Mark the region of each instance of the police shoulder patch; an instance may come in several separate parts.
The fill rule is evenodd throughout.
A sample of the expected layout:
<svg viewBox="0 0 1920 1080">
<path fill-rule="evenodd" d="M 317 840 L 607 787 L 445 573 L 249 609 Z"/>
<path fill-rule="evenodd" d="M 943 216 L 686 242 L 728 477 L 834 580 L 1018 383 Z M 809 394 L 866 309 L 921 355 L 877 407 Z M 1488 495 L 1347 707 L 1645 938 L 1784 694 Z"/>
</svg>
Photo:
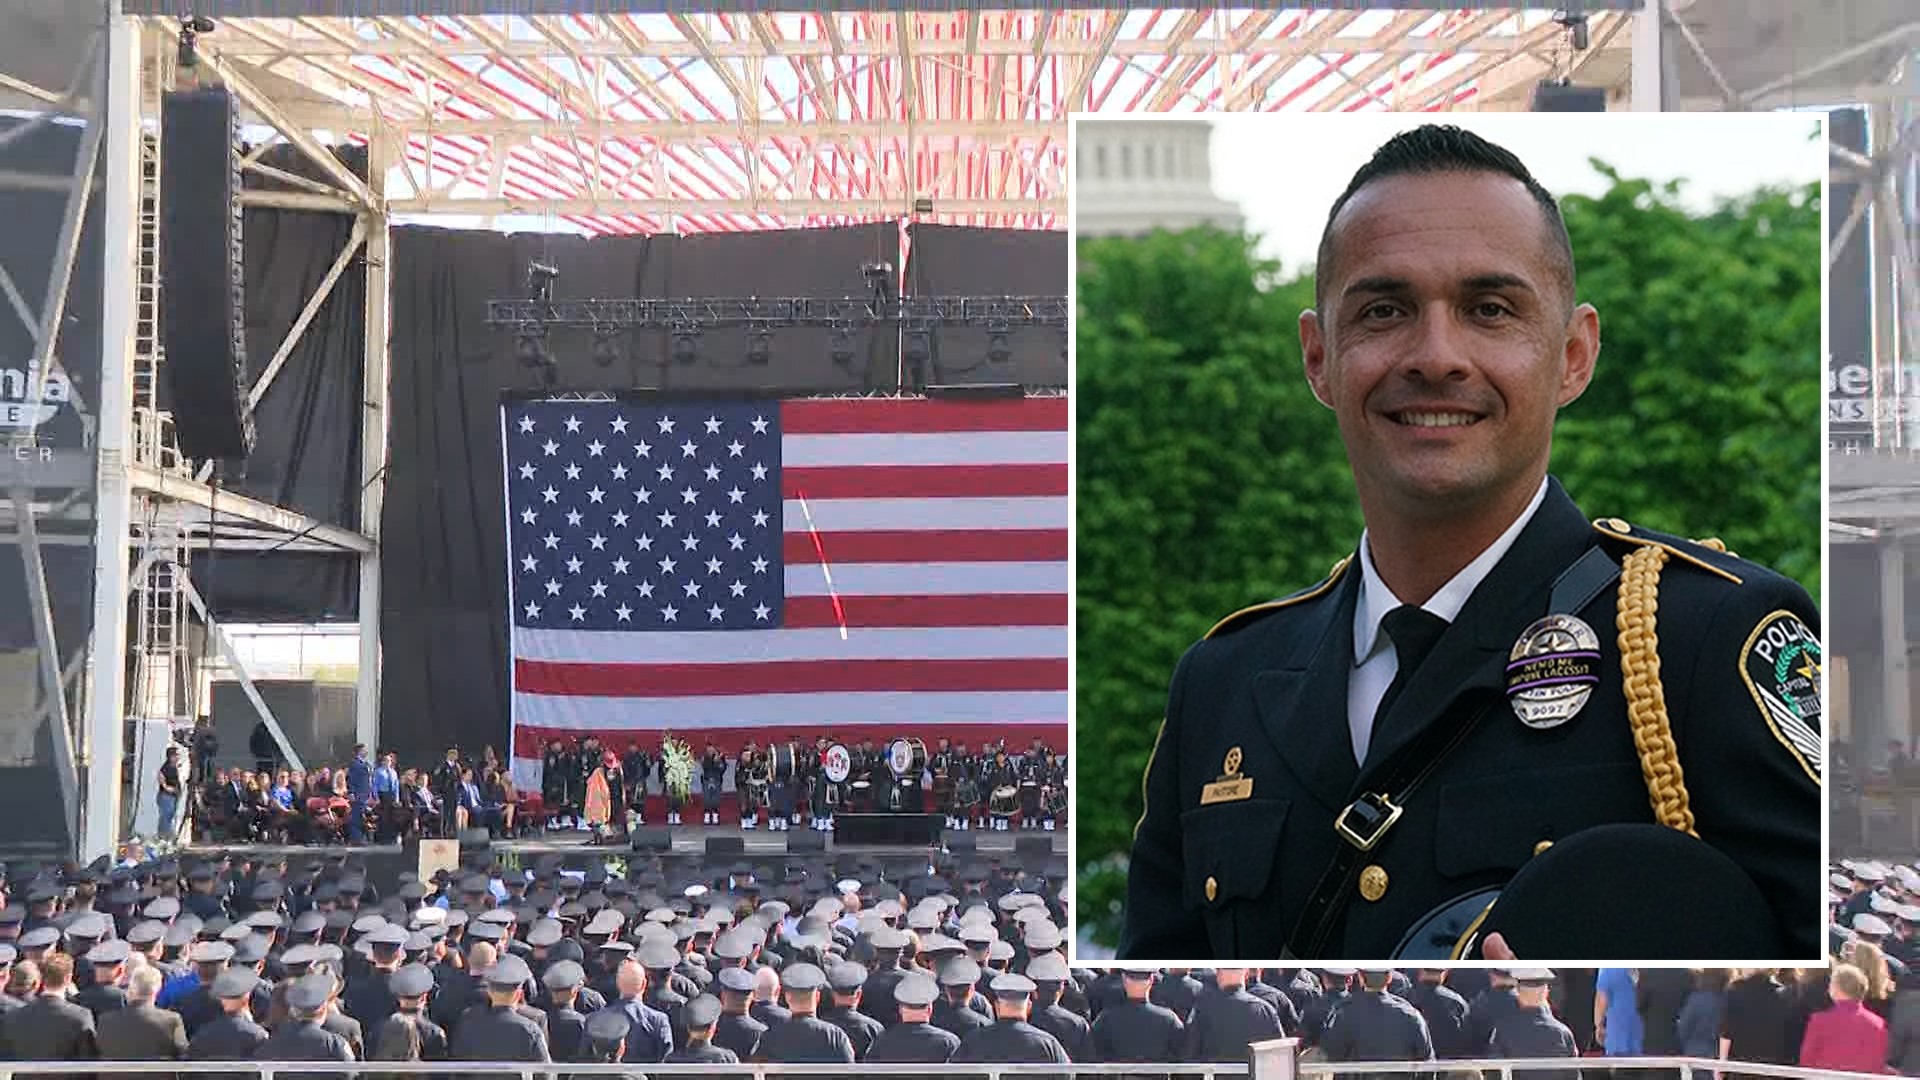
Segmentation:
<svg viewBox="0 0 1920 1080">
<path fill-rule="evenodd" d="M 1821 716 L 1821 683 L 1822 649 L 1816 634 L 1795 614 L 1782 610 L 1770 613 L 1756 627 L 1745 642 L 1739 658 L 1740 674 L 1770 730 L 1814 782 L 1819 784 L 1822 767 Z"/>
</svg>

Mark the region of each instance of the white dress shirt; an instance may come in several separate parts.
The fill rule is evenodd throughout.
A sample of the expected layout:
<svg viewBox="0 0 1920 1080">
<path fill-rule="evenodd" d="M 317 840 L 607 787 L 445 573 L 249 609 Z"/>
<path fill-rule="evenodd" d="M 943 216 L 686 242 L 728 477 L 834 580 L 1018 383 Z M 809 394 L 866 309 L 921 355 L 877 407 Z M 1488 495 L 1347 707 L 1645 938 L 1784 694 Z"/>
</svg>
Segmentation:
<svg viewBox="0 0 1920 1080">
<path fill-rule="evenodd" d="M 1348 690 L 1348 721 L 1356 764 L 1364 764 L 1368 752 L 1376 710 L 1398 671 L 1398 655 L 1381 626 L 1385 614 L 1404 604 L 1380 578 L 1371 557 L 1367 534 L 1364 530 L 1358 551 L 1362 580 L 1354 616 L 1353 641 L 1354 668 L 1350 671 Z M 1505 556 L 1544 500 L 1548 483 L 1544 478 L 1529 504 L 1499 537 L 1419 607 L 1451 624 L 1492 568 Z"/>
</svg>

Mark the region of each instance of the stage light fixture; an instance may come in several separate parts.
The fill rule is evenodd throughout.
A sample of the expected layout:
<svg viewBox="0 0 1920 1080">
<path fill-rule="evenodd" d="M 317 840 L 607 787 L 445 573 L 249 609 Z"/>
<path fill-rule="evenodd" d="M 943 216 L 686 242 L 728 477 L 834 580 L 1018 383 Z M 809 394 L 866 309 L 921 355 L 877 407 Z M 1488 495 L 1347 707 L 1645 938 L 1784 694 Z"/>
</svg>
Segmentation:
<svg viewBox="0 0 1920 1080">
<path fill-rule="evenodd" d="M 213 32 L 216 28 L 216 24 L 204 15 L 190 15 L 181 16 L 179 20 L 180 28 L 178 33 L 176 58 L 178 67 L 185 69 L 194 67 L 198 64 L 197 39 L 199 35 Z"/>
<path fill-rule="evenodd" d="M 696 361 L 698 354 L 698 344 L 696 336 L 689 332 L 674 333 L 671 354 L 674 361 L 683 365 L 691 365 Z"/>
<path fill-rule="evenodd" d="M 767 366 L 770 362 L 770 332 L 764 329 L 757 329 L 750 333 L 746 355 L 747 363 L 754 366 Z"/>
<path fill-rule="evenodd" d="M 989 329 L 987 355 L 990 362 L 998 364 L 1010 361 L 1012 356 L 1007 329 L 1003 327 Z"/>
<path fill-rule="evenodd" d="M 597 367 L 606 368 L 613 366 L 620 356 L 617 328 L 596 330 L 592 348 L 592 360 Z"/>
<path fill-rule="evenodd" d="M 553 360 L 547 346 L 545 329 L 537 326 L 525 326 L 518 331 L 515 338 L 516 358 L 523 366 L 531 368 L 553 366 Z"/>
</svg>

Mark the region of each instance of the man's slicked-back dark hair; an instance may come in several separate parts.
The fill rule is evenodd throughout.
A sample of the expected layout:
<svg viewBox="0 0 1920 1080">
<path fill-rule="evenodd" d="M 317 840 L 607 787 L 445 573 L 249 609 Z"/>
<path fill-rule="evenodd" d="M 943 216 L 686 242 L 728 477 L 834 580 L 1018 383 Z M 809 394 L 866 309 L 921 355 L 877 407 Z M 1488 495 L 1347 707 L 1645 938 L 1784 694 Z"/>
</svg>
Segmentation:
<svg viewBox="0 0 1920 1080">
<path fill-rule="evenodd" d="M 1555 198 L 1542 186 L 1518 157 L 1507 149 L 1458 126 L 1428 124 L 1400 133 L 1384 143 L 1356 173 L 1330 210 L 1318 245 L 1315 284 L 1315 309 L 1325 307 L 1324 284 L 1330 279 L 1332 264 L 1332 231 L 1336 219 L 1353 196 L 1368 183 L 1392 176 L 1466 172 L 1484 172 L 1505 176 L 1522 183 L 1539 207 L 1546 225 L 1547 254 L 1554 261 L 1569 312 L 1573 308 L 1574 282 L 1574 259 L 1566 227 Z"/>
</svg>

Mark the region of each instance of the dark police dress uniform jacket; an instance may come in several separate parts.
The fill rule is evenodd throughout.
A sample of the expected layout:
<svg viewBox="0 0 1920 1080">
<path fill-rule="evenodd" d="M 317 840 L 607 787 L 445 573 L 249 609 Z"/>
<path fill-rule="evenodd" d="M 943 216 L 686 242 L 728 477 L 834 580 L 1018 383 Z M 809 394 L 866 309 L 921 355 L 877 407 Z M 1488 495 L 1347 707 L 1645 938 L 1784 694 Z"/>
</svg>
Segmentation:
<svg viewBox="0 0 1920 1080">
<path fill-rule="evenodd" d="M 256 1060 L 271 1061 L 354 1061 L 355 1055 L 347 1040 L 311 1021 L 290 1020 L 255 1049 L 253 1056 Z"/>
<path fill-rule="evenodd" d="M 189 1044 L 179 1015 L 147 1004 L 132 1005 L 97 1017 L 96 1041 L 102 1058 L 106 1060 L 163 1060 L 184 1058 L 187 1054 Z"/>
<path fill-rule="evenodd" d="M 253 1058 L 255 1049 L 269 1039 L 268 1032 L 248 1017 L 223 1016 L 200 1028 L 189 1042 L 187 1055 L 190 1060 L 246 1060 Z"/>
<path fill-rule="evenodd" d="M 1091 1027 L 1090 1038 L 1095 1060 L 1114 1063 L 1147 1062 L 1162 1063 L 1180 1060 L 1185 1040 L 1185 1027 L 1171 1010 L 1150 1003 L 1129 1001 L 1105 1007 Z"/>
<path fill-rule="evenodd" d="M 856 1061 L 864 1061 L 872 1046 L 885 1029 L 878 1021 L 850 1007 L 828 1006 L 820 1011 L 820 1018 L 845 1032 L 854 1050 Z"/>
<path fill-rule="evenodd" d="M 1088 1051 L 1090 1026 L 1086 1020 L 1058 1004 L 1049 1004 L 1033 1008 L 1030 1022 L 1059 1041 L 1071 1059 L 1076 1061 L 1091 1060 Z"/>
<path fill-rule="evenodd" d="M 754 1060 L 769 1062 L 790 1063 L 852 1064 L 855 1060 L 854 1048 L 845 1031 L 812 1015 L 797 1015 L 791 1020 L 769 1031 L 761 1041 Z"/>
<path fill-rule="evenodd" d="M 736 1064 L 741 1060 L 734 1052 L 704 1041 L 698 1041 L 676 1050 L 667 1055 L 663 1064 Z"/>
<path fill-rule="evenodd" d="M 491 1006 L 484 1012 L 465 1016 L 454 1034 L 451 1050 L 453 1059 L 469 1061 L 513 1061 L 546 1062 L 550 1060 L 546 1037 L 536 1024 L 510 1006 Z"/>
<path fill-rule="evenodd" d="M 732 1051 L 743 1061 L 751 1059 L 756 1052 L 760 1041 L 768 1030 L 768 1026 L 750 1015 L 723 1013 L 718 1022 L 713 1044 Z"/>
<path fill-rule="evenodd" d="M 903 1024 L 888 1027 L 873 1044 L 864 1060 L 869 1063 L 944 1063 L 950 1060 L 962 1041 L 951 1032 L 925 1023 Z"/>
<path fill-rule="evenodd" d="M 963 1039 L 972 1031 L 990 1026 L 993 1021 L 969 1005 L 955 1005 L 944 997 L 935 1000 L 931 1019 L 933 1025 L 948 1031 Z"/>
<path fill-rule="evenodd" d="M 1417 983 L 1404 997 L 1426 1020 L 1435 1056 L 1444 1059 L 1458 1059 L 1473 1056 L 1469 1032 L 1469 1007 L 1464 998 L 1447 986 L 1440 984 Z"/>
<path fill-rule="evenodd" d="M 1241 989 L 1222 991 L 1214 989 L 1202 993 L 1196 1001 L 1187 1029 L 1187 1055 L 1194 1063 L 1245 1061 L 1248 1045 L 1253 1042 L 1282 1037 L 1283 1031 L 1276 1012 L 1269 1005 Z"/>
<path fill-rule="evenodd" d="M 1416 1061 L 1433 1059 L 1434 1053 L 1426 1023 L 1417 1010 L 1403 999 L 1383 991 L 1361 991 L 1352 995 L 1333 1018 L 1320 1041 L 1330 1061 L 1338 1062 L 1365 1061 Z"/>
<path fill-rule="evenodd" d="M 1024 1021 L 1002 1019 L 989 1026 L 974 1031 L 965 1036 L 951 1059 L 952 1063 L 1071 1063 L 1065 1050 L 1053 1036 Z"/>
<path fill-rule="evenodd" d="M 548 1021 L 549 1050 L 554 1062 L 579 1063 L 586 1061 L 587 1040 L 585 1031 L 586 1019 L 584 1014 L 572 1008 L 551 1007 L 545 1010 Z"/>
<path fill-rule="evenodd" d="M 1360 569 L 1347 559 L 1319 587 L 1230 616 L 1185 654 L 1173 675 L 1166 716 L 1145 776 L 1145 810 L 1134 841 L 1120 958 L 1335 956 L 1389 958 L 1424 916 L 1504 886 L 1536 853 L 1536 846 L 1603 823 L 1655 823 L 1626 708 L 1617 620 L 1617 577 L 1574 612 L 1599 638 L 1598 682 L 1583 710 L 1560 725 L 1540 730 L 1520 723 L 1507 699 L 1506 670 L 1514 644 L 1548 609 L 1554 583 L 1587 551 L 1600 547 L 1616 564 L 1639 548 L 1660 547 L 1670 554 L 1658 580 L 1657 647 L 1673 736 L 1700 838 L 1742 868 L 1771 904 L 1786 955 L 1815 955 L 1821 944 L 1811 918 L 1820 884 L 1818 702 L 1818 611 L 1798 583 L 1708 546 L 1640 530 L 1614 518 L 1591 524 L 1551 479 L 1541 505 L 1373 727 L 1367 762 L 1357 768 L 1346 718 Z M 1335 820 L 1389 771 L 1394 754 L 1437 725 L 1462 726 L 1484 709 L 1482 720 L 1399 802 L 1404 812 L 1354 864 L 1330 909 L 1338 918 L 1318 951 L 1293 940 L 1310 894 L 1343 845 Z M 1760 662 L 1771 637 L 1792 637 L 1797 659 L 1778 673 Z M 1658 919 L 1712 921 L 1746 915 L 1701 904 L 1696 911 L 1665 911 Z M 1362 862 L 1384 870 L 1377 899 L 1363 899 L 1357 886 Z"/>
<path fill-rule="evenodd" d="M 1542 1006 L 1531 1008 L 1520 1008 L 1501 1020 L 1495 1030 L 1492 1038 L 1491 1055 L 1496 1058 L 1513 1059 L 1568 1057 L 1580 1056 L 1571 1031 Z M 1514 1070 L 1515 1080 L 1581 1080 L 1579 1070 Z"/>
</svg>

